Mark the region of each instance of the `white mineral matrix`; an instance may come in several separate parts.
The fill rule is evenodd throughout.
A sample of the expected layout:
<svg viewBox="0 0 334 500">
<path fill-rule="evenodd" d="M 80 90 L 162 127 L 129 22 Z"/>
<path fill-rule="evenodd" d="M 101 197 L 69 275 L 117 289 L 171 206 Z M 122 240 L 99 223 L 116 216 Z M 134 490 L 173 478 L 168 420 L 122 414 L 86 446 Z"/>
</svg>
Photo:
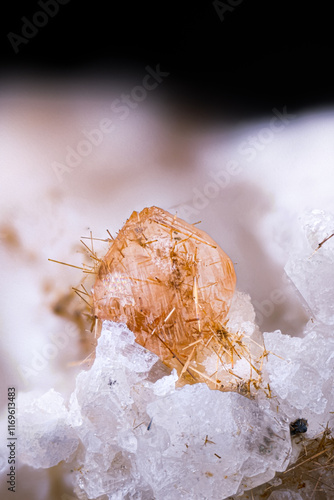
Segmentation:
<svg viewBox="0 0 334 500">
<path fill-rule="evenodd" d="M 40 397 L 24 394 L 19 405 L 20 459 L 31 466 L 49 468 L 65 460 L 78 498 L 109 500 L 123 499 L 130 500 L 224 499 L 237 497 L 247 490 L 257 499 L 259 488 L 267 482 L 265 498 L 272 500 L 330 500 L 333 496 L 333 469 L 322 468 L 321 498 L 310 479 L 302 484 L 284 484 L 284 477 L 278 481 L 273 476 L 290 468 L 298 457 L 296 438 L 290 434 L 290 424 L 298 419 L 306 419 L 308 425 L 305 443 L 323 432 L 327 424 L 329 433 L 333 426 L 334 394 L 332 381 L 334 370 L 333 308 L 334 290 L 333 270 L 334 256 L 334 238 L 328 238 L 334 231 L 333 217 L 316 210 L 307 216 L 286 268 L 287 274 L 301 295 L 310 319 L 301 337 L 291 337 L 278 331 L 264 333 L 266 355 L 263 360 L 260 389 L 250 398 L 242 394 L 210 389 L 205 382 L 177 386 L 178 374 L 164 365 L 158 356 L 135 342 L 135 336 L 124 324 L 104 321 L 93 366 L 78 375 L 75 389 L 68 403 L 52 389 Z M 259 334 L 249 296 L 236 291 L 227 318 L 226 329 L 245 332 L 248 337 Z M 233 373 L 243 378 L 246 368 L 243 361 L 233 364 Z M 209 372 L 212 368 L 212 358 L 202 363 Z M 270 386 L 270 397 L 261 387 Z"/>
</svg>

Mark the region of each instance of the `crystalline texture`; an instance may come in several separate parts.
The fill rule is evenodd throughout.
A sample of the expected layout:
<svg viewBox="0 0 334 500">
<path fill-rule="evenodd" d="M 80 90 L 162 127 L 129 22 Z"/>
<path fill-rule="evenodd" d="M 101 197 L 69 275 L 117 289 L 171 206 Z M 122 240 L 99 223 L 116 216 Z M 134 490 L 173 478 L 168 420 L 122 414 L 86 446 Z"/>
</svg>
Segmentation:
<svg viewBox="0 0 334 500">
<path fill-rule="evenodd" d="M 70 421 L 68 412 L 65 407 L 63 398 L 51 388 L 44 396 L 31 400 L 20 399 L 18 406 L 19 410 L 18 417 L 20 423 L 19 430 L 19 446 L 20 460 L 25 463 L 37 467 L 48 468 L 57 464 L 62 460 L 67 460 L 78 447 L 79 441 L 77 437 L 73 432 L 70 426 Z"/>
<path fill-rule="evenodd" d="M 204 384 L 187 385 L 175 390 L 175 375 L 171 374 L 154 381 L 152 375 L 161 365 L 159 358 L 136 343 L 133 334 L 124 326 L 105 322 L 98 346 L 96 359 L 92 368 L 78 376 L 76 390 L 72 399 L 73 413 L 80 412 L 84 424 L 76 429 L 85 447 L 85 452 L 77 457 L 76 467 L 83 465 L 84 474 L 77 474 L 78 485 L 92 498 L 105 493 L 111 498 L 148 498 L 176 500 L 182 498 L 205 499 L 208 491 L 212 491 L 212 498 L 222 498 L 258 483 L 260 477 L 272 478 L 275 470 L 284 470 L 290 450 L 290 442 L 288 424 L 282 421 L 276 413 L 260 408 L 257 403 L 237 394 L 212 391 Z M 139 360 L 134 371 L 131 365 L 132 360 Z M 151 496 L 144 497 L 149 490 Z"/>
<path fill-rule="evenodd" d="M 248 331 L 251 325 L 245 324 L 245 330 L 231 332 L 227 326 L 227 317 L 234 292 L 236 277 L 231 260 L 206 233 L 159 208 L 150 207 L 139 213 L 134 212 L 119 233 L 99 266 L 97 279 L 93 289 L 94 312 L 99 319 L 125 322 L 136 337 L 136 342 L 158 355 L 166 365 L 177 370 L 181 386 L 185 383 L 206 382 L 211 389 L 230 390 L 239 390 L 240 382 L 243 378 L 233 372 L 236 362 L 242 358 L 247 360 L 247 374 L 244 378 L 244 391 L 249 393 L 253 367 L 257 365 L 258 350 L 255 343 L 245 342 L 244 334 L 253 334 Z M 213 355 L 215 368 L 210 371 L 206 362 L 207 358 Z"/>
<path fill-rule="evenodd" d="M 145 208 L 140 214 L 134 212 L 119 233 L 100 266 L 98 279 L 94 287 L 94 302 L 96 315 L 102 319 L 124 321 L 135 334 L 137 342 L 159 355 L 161 359 L 166 360 L 172 357 L 171 349 L 182 355 L 181 350 L 194 340 L 195 333 L 199 334 L 202 329 L 208 328 L 207 317 L 223 321 L 229 308 L 235 285 L 235 274 L 231 260 L 206 233 L 158 208 Z M 162 342 L 152 332 L 160 335 L 168 347 Z"/>
<path fill-rule="evenodd" d="M 283 334 L 279 331 L 264 334 L 266 348 L 274 353 L 269 355 L 266 370 L 269 375 L 271 390 L 279 398 L 281 410 L 288 414 L 291 421 L 302 416 L 309 421 L 308 436 L 315 435 L 323 430 L 323 424 L 328 420 L 334 404 L 334 393 L 332 385 L 334 370 L 334 340 L 331 328 L 319 322 L 310 321 L 305 330 L 303 338 L 295 338 Z"/>
<path fill-rule="evenodd" d="M 193 226 L 156 207 L 145 208 L 141 213 L 134 212 L 119 233 L 101 264 L 93 292 L 95 315 L 103 320 L 124 321 L 135 334 L 137 342 L 158 355 L 169 367 L 174 367 L 181 373 L 191 351 L 186 348 L 200 339 L 208 340 L 224 321 L 233 295 L 236 278 L 231 260 L 207 234 Z M 196 344 L 192 359 L 201 362 L 201 351 Z M 194 380 L 197 376 L 194 371 L 184 369 L 185 376 Z"/>
<path fill-rule="evenodd" d="M 75 391 L 71 397 L 69 415 L 55 392 L 46 396 L 51 409 L 61 404 L 55 415 L 48 414 L 49 426 L 44 428 L 49 443 L 58 435 L 55 424 L 66 416 L 73 432 L 65 432 L 62 437 L 62 453 L 57 451 L 57 460 L 68 458 L 67 450 L 75 443 L 81 442 L 70 465 L 79 491 L 94 499 L 106 494 L 108 499 L 167 500 L 191 499 L 196 500 L 211 498 L 223 498 L 271 479 L 276 471 L 285 469 L 291 449 L 288 423 L 266 405 L 261 407 L 257 402 L 235 393 L 214 391 L 200 383 L 175 389 L 176 373 L 166 374 L 166 369 L 158 357 L 135 342 L 135 336 L 123 325 L 104 321 L 94 363 L 90 370 L 81 372 L 77 378 Z M 23 440 L 23 457 L 30 453 L 29 464 L 36 466 L 50 466 L 45 462 L 41 465 L 36 444 L 42 437 L 37 425 L 30 434 L 29 440 Z M 41 408 L 43 398 L 33 404 Z M 52 455 L 52 449 L 46 451 Z"/>
<path fill-rule="evenodd" d="M 103 500 L 171 500 L 188 499 L 197 500 L 253 497 L 253 492 L 241 497 L 243 491 L 255 487 L 254 498 L 286 500 L 316 499 L 321 484 L 321 498 L 331 499 L 333 443 L 330 433 L 333 428 L 334 391 L 333 386 L 334 361 L 332 264 L 334 238 L 330 237 L 333 219 L 318 211 L 309 216 L 305 227 L 308 239 L 299 239 L 300 247 L 290 259 L 287 270 L 315 315 L 308 323 L 302 337 L 293 338 L 278 331 L 264 334 L 265 345 L 262 349 L 260 371 L 256 366 L 251 345 L 256 344 L 261 352 L 262 338 L 254 322 L 254 311 L 248 297 L 237 291 L 225 300 L 219 325 L 214 326 L 199 313 L 205 305 L 200 296 L 201 284 L 206 283 L 211 295 L 213 286 L 205 280 L 205 259 L 190 260 L 192 272 L 189 277 L 190 298 L 176 301 L 169 316 L 135 323 L 139 309 L 145 287 L 133 284 L 138 278 L 115 274 L 109 251 L 100 268 L 100 274 L 94 289 L 95 307 L 101 317 L 114 309 L 135 327 L 145 327 L 133 333 L 124 325 L 104 320 L 93 366 L 79 375 L 67 410 L 60 395 L 51 390 L 41 398 L 21 398 L 19 406 L 20 460 L 35 467 L 49 467 L 65 459 L 73 473 L 77 497 Z M 173 346 L 189 369 L 198 367 L 199 381 L 215 371 L 215 381 L 223 377 L 223 371 L 245 381 L 250 367 L 259 375 L 258 381 L 249 379 L 257 390 L 248 399 L 235 392 L 212 391 L 203 383 L 180 386 L 172 358 L 168 358 L 155 331 Z M 150 271 L 142 278 L 152 283 L 145 307 L 160 312 L 166 307 L 162 291 L 157 294 L 157 306 L 153 301 L 153 288 L 163 285 L 154 283 L 155 270 L 165 276 L 165 294 L 176 300 L 178 286 L 173 273 L 181 264 L 170 263 L 171 257 L 160 259 L 164 248 L 173 253 L 179 240 L 173 237 L 176 221 L 173 217 L 169 224 L 171 231 L 161 249 L 155 240 L 145 241 L 148 246 L 156 243 L 157 257 L 151 256 L 148 260 L 157 262 L 142 264 Z M 289 423 L 301 418 L 308 420 L 304 454 L 298 458 L 300 434 L 292 436 L 293 449 L 289 433 Z M 213 341 L 189 358 L 183 351 L 202 342 L 210 327 Z M 142 236 L 141 215 L 136 214 L 138 224 L 134 222 L 130 232 L 139 246 L 137 228 Z M 179 319 L 195 311 L 193 330 Z M 137 261 L 136 253 L 118 246 L 123 237 L 114 243 L 119 251 Z M 148 231 L 157 223 L 150 208 L 146 220 Z M 260 381 L 268 384 L 267 393 L 258 390 Z M 221 350 L 225 352 L 222 365 L 216 366 Z M 239 389 L 229 380 L 224 390 Z M 146 338 L 150 351 L 137 343 Z M 213 299 L 211 312 L 216 306 L 214 294 L 207 297 Z M 297 459 L 301 462 L 286 470 Z M 284 473 L 273 479 L 275 471 Z M 306 475 L 316 475 L 314 482 Z M 204 268 L 197 274 L 200 264 Z"/>
<path fill-rule="evenodd" d="M 220 498 L 222 494 L 226 495 L 235 493 L 240 488 L 249 488 L 257 484 L 256 476 L 267 472 L 269 480 L 273 475 L 273 471 L 283 468 L 282 447 L 287 451 L 290 447 L 283 425 L 275 422 L 274 415 L 260 409 L 256 403 L 234 393 L 216 393 L 209 390 L 206 385 L 186 386 L 163 399 L 154 402 L 148 405 L 148 414 L 153 419 L 157 441 L 166 429 L 168 433 L 168 444 L 163 451 L 152 446 L 146 435 L 139 441 L 142 456 L 139 462 L 140 470 L 148 482 L 153 471 L 149 464 L 153 460 L 160 465 L 155 472 L 155 491 L 158 497 L 174 499 L 187 492 L 190 498 L 206 498 L 209 490 L 212 498 Z"/>
<path fill-rule="evenodd" d="M 325 323 L 330 325 L 334 325 L 334 237 L 330 237 L 334 232 L 334 218 L 332 215 L 319 210 L 314 210 L 304 218 L 303 234 L 298 235 L 298 241 L 286 266 L 285 271 L 298 289 L 316 318 Z"/>
</svg>

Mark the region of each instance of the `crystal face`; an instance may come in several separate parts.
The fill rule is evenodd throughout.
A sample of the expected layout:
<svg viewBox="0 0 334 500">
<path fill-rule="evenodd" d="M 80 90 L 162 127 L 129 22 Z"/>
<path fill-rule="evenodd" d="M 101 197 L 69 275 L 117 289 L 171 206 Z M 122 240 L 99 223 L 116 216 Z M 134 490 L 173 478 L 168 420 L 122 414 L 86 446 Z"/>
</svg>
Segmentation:
<svg viewBox="0 0 334 500">
<path fill-rule="evenodd" d="M 106 498 L 114 500 L 178 500 L 182 499 L 203 500 L 223 499 L 272 479 L 276 471 L 285 471 L 291 454 L 291 444 L 288 421 L 278 414 L 275 406 L 271 408 L 232 392 L 211 391 L 206 384 L 196 384 L 175 388 L 176 372 L 166 375 L 166 368 L 157 356 L 136 343 L 134 335 L 125 325 L 104 321 L 94 362 L 90 369 L 79 374 L 67 408 L 61 395 L 52 390 L 32 403 L 23 401 L 19 403 L 21 456 L 28 463 L 40 467 L 50 467 L 62 459 L 66 460 L 76 487 L 78 498 L 102 500 Z M 41 454 L 41 443 L 47 452 Z M 33 417 L 37 421 L 32 425 Z"/>
<path fill-rule="evenodd" d="M 290 253 L 290 257 L 285 267 L 285 271 L 302 296 L 315 317 L 326 325 L 334 325 L 334 303 L 333 299 L 334 287 L 334 240 L 333 236 L 334 230 L 334 216 L 321 210 L 315 210 L 303 216 L 303 229 L 300 233 L 296 235 L 297 240 L 294 250 Z"/>
<path fill-rule="evenodd" d="M 293 337 L 278 330 L 261 334 L 255 320 L 255 314 L 250 297 L 236 289 L 221 328 L 223 333 L 220 345 L 214 336 L 208 344 L 197 344 L 207 356 L 201 364 L 193 365 L 195 357 L 190 360 L 189 368 L 203 369 L 202 377 L 210 375 L 212 380 L 223 379 L 223 372 L 235 381 L 241 378 L 246 381 L 252 366 L 261 389 L 253 391 L 249 400 L 236 392 L 211 391 L 204 383 L 181 386 L 176 369 L 170 371 L 157 354 L 138 344 L 136 337 L 124 324 L 103 320 L 92 367 L 77 374 L 74 392 L 68 401 L 52 389 L 39 398 L 35 392 L 20 393 L 18 403 L 18 435 L 20 462 L 38 468 L 50 468 L 61 462 L 73 482 L 75 495 L 82 500 L 180 500 L 224 500 L 333 500 L 334 423 L 333 419 L 334 397 L 333 381 L 334 365 L 334 342 L 332 321 L 333 291 L 329 263 L 333 258 L 332 217 L 314 211 L 308 218 L 306 229 L 307 241 L 300 239 L 300 249 L 296 248 L 290 258 L 290 278 L 300 289 L 308 307 L 314 314 L 298 337 Z M 133 299 L 132 288 L 116 274 L 116 293 L 128 291 Z M 316 298 L 315 275 L 322 276 L 323 293 Z M 221 352 L 210 350 L 212 340 L 220 346 Z M 223 390 L 235 391 L 231 380 Z M 220 357 L 224 363 L 217 368 Z"/>
<path fill-rule="evenodd" d="M 135 333 L 137 343 L 155 353 L 171 368 L 175 368 L 184 381 L 191 383 L 198 381 L 206 381 L 214 388 L 221 388 L 221 381 L 207 378 L 202 363 L 209 354 L 216 353 L 219 363 L 233 363 L 233 349 L 229 334 L 225 327 L 226 318 L 235 288 L 236 278 L 232 262 L 215 241 L 204 232 L 159 208 L 146 208 L 140 213 L 134 212 L 120 231 L 101 263 L 93 290 L 94 310 L 96 316 L 101 320 L 111 320 L 126 323 L 129 329 Z"/>
</svg>

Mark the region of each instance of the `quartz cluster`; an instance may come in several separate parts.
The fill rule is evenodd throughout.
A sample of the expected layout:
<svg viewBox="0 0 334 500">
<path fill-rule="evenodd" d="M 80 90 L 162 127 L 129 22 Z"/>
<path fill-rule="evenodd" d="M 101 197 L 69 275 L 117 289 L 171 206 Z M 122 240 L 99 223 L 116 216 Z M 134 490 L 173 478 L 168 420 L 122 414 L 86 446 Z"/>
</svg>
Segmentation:
<svg viewBox="0 0 334 500">
<path fill-rule="evenodd" d="M 20 403 L 20 430 L 24 447 L 22 457 L 30 464 L 39 467 L 49 467 L 62 459 L 69 460 L 77 486 L 88 498 L 162 500 L 220 498 L 224 498 L 263 483 L 273 477 L 276 471 L 283 471 L 287 466 L 291 450 L 288 422 L 266 404 L 262 404 L 233 392 L 212 391 L 203 383 L 174 388 L 177 377 L 175 369 L 169 374 L 157 356 L 136 343 L 134 335 L 125 325 L 106 321 L 97 346 L 96 358 L 92 367 L 78 375 L 75 389 L 67 409 L 60 401 L 60 396 L 52 390 L 41 398 L 29 404 Z M 42 435 L 37 421 L 34 429 L 26 419 L 34 406 L 43 416 L 43 422 L 49 417 L 49 428 L 44 425 Z M 56 420 L 62 422 L 62 436 L 57 431 Z M 40 447 L 45 450 L 41 457 Z M 63 447 L 63 455 L 58 449 Z M 55 441 L 60 444 L 54 448 Z"/>
<path fill-rule="evenodd" d="M 263 333 L 266 348 L 269 352 L 264 375 L 268 380 L 280 414 L 286 416 L 291 423 L 299 419 L 307 420 L 307 433 L 302 439 L 298 436 L 292 437 L 295 450 L 292 461 L 298 458 L 297 462 L 290 464 L 291 470 L 275 479 L 276 485 L 271 484 L 260 487 L 252 491 L 254 498 L 274 500 L 331 500 L 334 496 L 334 473 L 333 469 L 334 455 L 334 390 L 333 386 L 334 372 L 334 343 L 333 328 L 334 278 L 333 274 L 334 264 L 334 219 L 332 215 L 319 210 L 315 210 L 303 216 L 300 231 L 296 233 L 296 238 L 292 245 L 290 256 L 285 268 L 286 273 L 302 300 L 310 319 L 298 337 L 292 337 L 279 331 Z M 297 443 L 302 446 L 300 456 L 296 453 Z M 249 497 L 241 496 L 242 500 Z"/>
<path fill-rule="evenodd" d="M 319 210 L 315 210 L 303 217 L 301 232 L 297 234 L 291 255 L 285 267 L 286 272 L 292 283 L 301 294 L 310 319 L 299 337 L 284 335 L 279 331 L 264 334 L 266 348 L 277 355 L 269 355 L 266 367 L 272 389 L 277 396 L 281 409 L 292 419 L 297 418 L 301 415 L 309 420 L 308 437 L 314 436 L 323 430 L 334 409 L 334 389 L 333 385 L 334 369 L 334 337 L 333 333 L 334 315 L 334 238 L 329 238 L 334 232 L 334 216 Z"/>
<path fill-rule="evenodd" d="M 255 314 L 248 296 L 236 290 L 225 315 L 225 329 L 235 335 L 242 332 L 243 338 L 262 348 L 261 376 L 253 393 L 215 391 L 203 382 L 178 386 L 179 375 L 174 367 L 166 365 L 159 356 L 136 342 L 136 335 L 123 323 L 117 323 L 106 319 L 103 323 L 92 367 L 78 375 L 75 389 L 67 405 L 53 389 L 40 398 L 22 397 L 19 407 L 20 452 L 22 461 L 35 467 L 51 467 L 64 459 L 72 476 L 79 499 L 118 500 L 176 500 L 181 499 L 204 500 L 248 498 L 244 491 L 252 489 L 253 499 L 288 500 L 329 500 L 333 497 L 333 468 L 328 454 L 330 449 L 323 440 L 316 441 L 327 426 L 327 436 L 333 429 L 334 394 L 333 385 L 334 363 L 333 312 L 334 282 L 332 278 L 334 258 L 333 218 L 323 212 L 315 211 L 308 215 L 286 267 L 286 273 L 302 297 L 310 319 L 300 336 L 292 337 L 277 331 L 260 333 L 255 323 Z M 308 476 L 297 484 L 285 482 L 283 473 L 278 480 L 274 473 L 282 473 L 295 462 L 301 449 L 300 436 L 290 436 L 290 424 L 298 419 L 307 420 L 308 429 L 304 437 L 304 447 L 310 442 L 318 461 L 319 481 L 312 482 Z M 249 360 L 242 357 L 232 360 L 230 354 L 223 366 L 241 379 L 249 377 Z M 203 375 L 216 371 L 217 354 L 213 352 L 201 361 Z M 311 464 L 313 450 L 309 452 L 306 462 Z"/>
</svg>

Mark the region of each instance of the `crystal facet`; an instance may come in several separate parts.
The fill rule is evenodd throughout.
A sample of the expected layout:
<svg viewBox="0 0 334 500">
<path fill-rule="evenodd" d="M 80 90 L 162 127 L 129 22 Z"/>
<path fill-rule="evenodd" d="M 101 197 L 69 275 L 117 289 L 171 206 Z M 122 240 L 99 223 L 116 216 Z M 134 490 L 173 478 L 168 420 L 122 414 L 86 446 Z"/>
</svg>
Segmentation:
<svg viewBox="0 0 334 500">
<path fill-rule="evenodd" d="M 48 403 L 55 413 L 46 412 L 42 433 L 37 422 L 33 429 L 25 422 L 29 409 L 20 404 L 20 437 L 22 457 L 39 467 L 50 467 L 50 460 L 46 453 L 40 454 L 41 442 L 54 460 L 66 459 L 82 498 L 100 499 L 103 494 L 112 499 L 147 500 L 222 499 L 272 479 L 276 471 L 285 471 L 291 452 L 289 424 L 276 410 L 232 392 L 212 391 L 202 383 L 175 388 L 175 370 L 170 376 L 163 373 L 164 365 L 157 356 L 136 343 L 134 334 L 123 325 L 105 321 L 98 342 L 94 363 L 89 370 L 80 372 L 67 410 L 59 394 L 52 392 L 48 395 Z M 69 430 L 61 436 L 61 450 L 53 450 L 52 443 L 59 440 L 58 426 L 65 418 Z M 34 403 L 35 408 L 43 408 L 45 395 Z M 75 457 L 69 458 L 68 450 L 73 451 L 79 444 Z"/>
<path fill-rule="evenodd" d="M 125 322 L 130 330 L 136 334 L 136 342 L 155 353 L 171 368 L 176 368 L 179 374 L 190 383 L 196 381 L 203 371 L 201 364 L 208 353 L 203 354 L 206 345 L 213 352 L 221 351 L 221 357 L 230 362 L 230 349 L 227 339 L 223 348 L 225 332 L 224 325 L 235 287 L 236 277 L 231 260 L 206 233 L 159 208 L 146 208 L 140 213 L 134 212 L 120 231 L 101 263 L 93 292 L 95 315 L 101 320 L 109 320 Z"/>
</svg>

